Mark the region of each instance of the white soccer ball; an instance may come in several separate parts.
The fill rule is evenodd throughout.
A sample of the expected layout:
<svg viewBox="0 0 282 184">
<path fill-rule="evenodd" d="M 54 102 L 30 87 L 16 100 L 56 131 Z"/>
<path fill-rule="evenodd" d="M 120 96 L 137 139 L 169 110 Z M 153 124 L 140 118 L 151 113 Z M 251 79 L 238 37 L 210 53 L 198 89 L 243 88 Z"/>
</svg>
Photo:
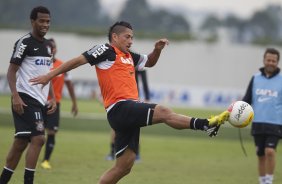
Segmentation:
<svg viewBox="0 0 282 184">
<path fill-rule="evenodd" d="M 252 121 L 254 117 L 254 113 L 253 109 L 251 105 L 243 101 L 236 101 L 229 106 L 228 110 L 230 113 L 229 120 L 228 118 L 229 123 L 235 127 L 240 128 L 242 128 L 248 126 Z"/>
</svg>

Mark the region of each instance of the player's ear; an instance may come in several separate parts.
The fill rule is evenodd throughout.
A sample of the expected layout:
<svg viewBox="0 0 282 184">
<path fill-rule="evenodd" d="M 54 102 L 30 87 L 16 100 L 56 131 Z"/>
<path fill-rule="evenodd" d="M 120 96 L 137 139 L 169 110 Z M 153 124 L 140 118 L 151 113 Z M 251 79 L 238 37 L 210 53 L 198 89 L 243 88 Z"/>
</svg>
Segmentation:
<svg viewBox="0 0 282 184">
<path fill-rule="evenodd" d="M 32 27 L 33 25 L 35 21 L 36 20 L 30 19 Z"/>
<path fill-rule="evenodd" d="M 112 33 L 112 41 L 113 41 L 117 42 L 118 36 L 116 33 Z"/>
</svg>

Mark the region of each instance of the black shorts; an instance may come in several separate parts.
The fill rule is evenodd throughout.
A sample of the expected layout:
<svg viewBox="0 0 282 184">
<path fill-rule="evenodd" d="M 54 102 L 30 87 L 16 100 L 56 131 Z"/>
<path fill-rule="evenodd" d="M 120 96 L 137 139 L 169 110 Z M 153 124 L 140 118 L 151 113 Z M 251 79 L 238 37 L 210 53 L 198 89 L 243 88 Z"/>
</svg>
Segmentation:
<svg viewBox="0 0 282 184">
<path fill-rule="evenodd" d="M 51 114 L 48 114 L 46 117 L 45 124 L 45 128 L 49 129 L 50 130 L 58 131 L 59 126 L 60 114 L 60 103 L 57 103 L 57 108 L 55 112 Z"/>
<path fill-rule="evenodd" d="M 127 100 L 129 101 L 123 101 L 119 102 L 107 113 L 107 117 L 110 125 L 116 134 L 115 139 L 115 143 L 116 157 L 121 156 L 125 149 L 128 148 L 132 149 L 137 155 L 139 144 L 140 128 L 146 126 L 152 125 L 152 119 L 154 111 L 156 104 L 152 104 L 135 101 Z"/>
<path fill-rule="evenodd" d="M 266 135 L 254 135 L 254 140 L 256 147 L 256 152 L 257 156 L 264 156 L 265 154 L 265 148 L 272 148 L 276 150 L 276 148 L 279 142 L 279 137 L 274 135 L 270 135 L 264 134 Z"/>
<path fill-rule="evenodd" d="M 282 125 L 278 125 L 266 123 L 258 123 L 254 122 L 253 124 L 252 122 L 252 129 L 251 131 L 252 135 L 274 135 L 279 137 L 282 138 Z"/>
<path fill-rule="evenodd" d="M 24 93 L 19 93 L 20 96 L 23 101 L 27 106 L 24 106 L 24 113 L 21 115 L 17 114 L 12 107 L 12 112 L 14 121 L 15 129 L 15 137 L 25 137 L 29 138 L 33 136 L 42 135 L 44 135 L 44 120 L 46 117 L 46 107 L 41 104 L 40 102 L 35 99 Z"/>
</svg>

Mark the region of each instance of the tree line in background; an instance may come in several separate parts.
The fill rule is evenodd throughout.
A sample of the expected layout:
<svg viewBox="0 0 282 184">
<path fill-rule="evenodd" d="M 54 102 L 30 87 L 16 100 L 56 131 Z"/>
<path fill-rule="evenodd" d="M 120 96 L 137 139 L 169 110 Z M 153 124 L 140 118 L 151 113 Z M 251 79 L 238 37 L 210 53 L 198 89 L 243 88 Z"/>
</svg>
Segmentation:
<svg viewBox="0 0 282 184">
<path fill-rule="evenodd" d="M 245 43 L 262 44 L 264 45 L 269 44 L 273 44 L 282 45 L 282 5 L 268 5 L 265 9 L 254 12 L 252 16 L 248 20 L 238 18 L 236 15 L 229 15 L 222 19 L 221 19 L 215 15 L 210 15 L 206 18 L 201 27 L 202 30 L 206 31 L 210 38 L 218 38 L 219 28 L 225 28 L 230 37 L 231 41 L 239 43 Z"/>
<path fill-rule="evenodd" d="M 185 18 L 183 12 L 175 12 L 165 9 L 154 9 L 148 4 L 147 0 L 127 0 L 119 15 L 114 18 L 110 17 L 101 5 L 99 0 L 84 0 L 80 1 L 74 0 L 24 0 L 0 1 L 0 26 L 3 28 L 30 28 L 29 18 L 29 14 L 32 7 L 39 5 L 47 6 L 51 10 L 52 26 L 51 30 L 56 31 L 67 31 L 85 34 L 105 35 L 105 32 L 112 23 L 118 20 L 125 20 L 131 22 L 135 30 L 137 37 L 157 37 L 166 36 L 173 39 L 204 39 L 210 42 L 214 42 L 221 38 L 220 30 L 223 28 L 228 33 L 228 37 L 231 41 L 239 43 L 272 44 L 282 45 L 282 9 L 281 5 L 270 5 L 264 9 L 256 12 L 247 20 L 238 18 L 236 15 L 228 15 L 224 18 L 220 18 L 214 14 L 211 14 L 206 17 L 199 28 L 194 29 L 189 20 L 194 17 Z M 109 7 L 113 9 L 116 7 Z"/>
</svg>

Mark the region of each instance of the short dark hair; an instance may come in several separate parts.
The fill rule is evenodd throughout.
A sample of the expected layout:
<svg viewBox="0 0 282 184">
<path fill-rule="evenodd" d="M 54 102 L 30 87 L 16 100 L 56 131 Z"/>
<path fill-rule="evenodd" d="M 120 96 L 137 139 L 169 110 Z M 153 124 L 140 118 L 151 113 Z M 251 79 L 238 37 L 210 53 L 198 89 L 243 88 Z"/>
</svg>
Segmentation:
<svg viewBox="0 0 282 184">
<path fill-rule="evenodd" d="M 118 21 L 109 28 L 108 37 L 109 42 L 113 41 L 112 40 L 111 36 L 113 32 L 114 33 L 118 34 L 120 33 L 125 29 L 123 28 L 128 28 L 132 30 L 133 30 L 133 29 L 130 23 L 123 21 Z"/>
<path fill-rule="evenodd" d="M 43 6 L 38 6 L 34 8 L 33 8 L 30 14 L 30 19 L 32 20 L 36 20 L 38 15 L 38 13 L 40 13 L 49 14 L 50 16 L 50 11 L 48 10 L 49 9 Z"/>
<path fill-rule="evenodd" d="M 265 51 L 264 55 L 264 59 L 267 53 L 273 54 L 278 56 L 278 62 L 280 58 L 280 54 L 278 50 L 274 48 L 267 48 Z"/>
</svg>

